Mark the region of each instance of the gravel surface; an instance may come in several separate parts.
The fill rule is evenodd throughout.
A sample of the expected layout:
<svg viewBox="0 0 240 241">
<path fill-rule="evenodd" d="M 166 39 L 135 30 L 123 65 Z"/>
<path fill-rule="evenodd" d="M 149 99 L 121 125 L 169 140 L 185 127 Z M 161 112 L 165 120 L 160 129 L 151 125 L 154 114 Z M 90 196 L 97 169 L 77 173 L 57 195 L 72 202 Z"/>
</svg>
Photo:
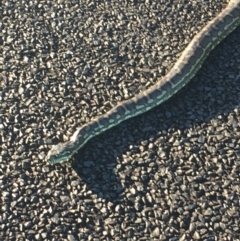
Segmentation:
<svg viewBox="0 0 240 241">
<path fill-rule="evenodd" d="M 91 140 L 66 164 L 50 166 L 43 159 L 53 144 L 67 140 L 78 127 L 107 111 L 118 102 L 129 98 L 152 85 L 169 70 L 194 35 L 226 6 L 225 1 L 133 1 L 44 1 L 4 0 L 0 8 L 3 15 L 0 25 L 1 62 L 0 129 L 1 150 L 0 163 L 1 204 L 0 221 L 0 240 L 95 240 L 227 240 L 240 240 L 239 200 L 240 156 L 240 27 L 213 51 L 198 74 L 186 87 L 164 104 L 140 116 L 129 120 Z"/>
</svg>

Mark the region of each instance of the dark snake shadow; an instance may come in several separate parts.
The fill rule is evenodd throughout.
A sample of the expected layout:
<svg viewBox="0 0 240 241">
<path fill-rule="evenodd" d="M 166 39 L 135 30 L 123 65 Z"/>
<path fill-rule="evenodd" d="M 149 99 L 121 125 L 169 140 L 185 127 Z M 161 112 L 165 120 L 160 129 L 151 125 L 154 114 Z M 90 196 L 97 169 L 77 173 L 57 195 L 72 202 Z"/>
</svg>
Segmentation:
<svg viewBox="0 0 240 241">
<path fill-rule="evenodd" d="M 229 59 L 233 58 L 236 50 L 240 48 L 240 28 L 238 27 L 230 36 L 214 49 L 194 79 L 184 88 L 166 102 L 148 112 L 124 122 L 89 141 L 73 158 L 72 167 L 82 181 L 86 184 L 88 188 L 99 197 L 110 201 L 116 204 L 122 201 L 125 189 L 132 186 L 134 177 L 131 170 L 124 169 L 124 165 L 122 156 L 125 155 L 125 159 L 131 159 L 131 155 L 128 156 L 128 152 L 139 154 L 138 145 L 143 141 L 151 138 L 156 139 L 160 136 L 158 133 L 168 132 L 170 128 L 185 130 L 193 126 L 208 123 L 219 114 L 224 115 L 232 111 L 240 105 L 240 77 L 236 78 L 240 73 L 239 67 L 237 61 L 239 54 L 235 55 L 236 61 L 234 67 L 230 64 Z M 121 165 L 119 171 L 124 174 L 124 183 L 120 183 L 119 174 L 115 174 L 116 165 Z M 139 159 L 131 160 L 133 169 L 139 166 L 144 166 L 144 163 L 138 163 Z M 146 187 L 152 177 L 149 175 L 142 184 Z M 147 191 L 145 187 L 141 194 L 146 195 Z M 150 150 L 149 158 L 155 159 Z M 235 74 L 235 78 L 231 78 L 231 73 Z"/>
</svg>

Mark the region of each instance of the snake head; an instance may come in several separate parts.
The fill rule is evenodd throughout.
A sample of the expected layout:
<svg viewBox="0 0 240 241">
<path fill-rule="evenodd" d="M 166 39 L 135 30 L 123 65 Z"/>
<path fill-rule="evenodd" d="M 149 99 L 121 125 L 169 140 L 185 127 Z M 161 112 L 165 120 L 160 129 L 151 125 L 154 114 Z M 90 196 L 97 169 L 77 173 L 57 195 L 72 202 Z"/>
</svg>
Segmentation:
<svg viewBox="0 0 240 241">
<path fill-rule="evenodd" d="M 54 145 L 48 153 L 46 157 L 46 159 L 48 162 L 49 163 L 53 165 L 53 164 L 62 163 L 67 161 L 70 159 L 74 152 L 73 149 L 73 143 L 70 141 L 64 143 L 60 143 L 56 145 Z"/>
</svg>

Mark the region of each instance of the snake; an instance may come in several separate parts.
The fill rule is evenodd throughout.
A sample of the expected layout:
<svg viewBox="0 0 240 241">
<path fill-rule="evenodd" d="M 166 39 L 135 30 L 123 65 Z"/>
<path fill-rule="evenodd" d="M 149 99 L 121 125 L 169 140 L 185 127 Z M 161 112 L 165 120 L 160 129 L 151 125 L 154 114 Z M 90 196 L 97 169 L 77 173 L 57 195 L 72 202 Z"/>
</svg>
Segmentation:
<svg viewBox="0 0 240 241">
<path fill-rule="evenodd" d="M 128 119 L 146 112 L 170 98 L 188 83 L 196 74 L 211 51 L 239 25 L 240 25 L 240 0 L 230 0 L 225 9 L 221 12 L 196 34 L 184 50 L 169 72 L 158 80 L 155 84 L 148 89 L 139 93 L 135 96 L 121 102 L 111 109 L 102 115 L 85 124 L 76 130 L 68 141 L 54 145 L 52 147 L 46 156 L 46 161 L 51 165 L 68 161 L 78 150 L 86 144 L 88 140 L 111 128 Z"/>
</svg>

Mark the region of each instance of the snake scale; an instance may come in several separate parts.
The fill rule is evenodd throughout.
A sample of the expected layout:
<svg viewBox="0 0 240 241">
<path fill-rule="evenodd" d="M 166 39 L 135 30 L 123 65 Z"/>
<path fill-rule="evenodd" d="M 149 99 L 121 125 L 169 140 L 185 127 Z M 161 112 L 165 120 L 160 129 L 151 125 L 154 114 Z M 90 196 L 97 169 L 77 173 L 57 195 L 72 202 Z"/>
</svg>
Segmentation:
<svg viewBox="0 0 240 241">
<path fill-rule="evenodd" d="M 62 163 L 68 160 L 91 138 L 128 119 L 143 113 L 162 103 L 171 97 L 189 82 L 200 68 L 212 49 L 229 34 L 240 24 L 240 0 L 230 0 L 226 8 L 203 28 L 192 40 L 183 52 L 171 70 L 163 77 L 156 82 L 152 87 L 130 99 L 123 101 L 101 116 L 77 129 L 68 142 L 56 144 L 47 154 L 46 159 L 50 164 Z"/>
</svg>

